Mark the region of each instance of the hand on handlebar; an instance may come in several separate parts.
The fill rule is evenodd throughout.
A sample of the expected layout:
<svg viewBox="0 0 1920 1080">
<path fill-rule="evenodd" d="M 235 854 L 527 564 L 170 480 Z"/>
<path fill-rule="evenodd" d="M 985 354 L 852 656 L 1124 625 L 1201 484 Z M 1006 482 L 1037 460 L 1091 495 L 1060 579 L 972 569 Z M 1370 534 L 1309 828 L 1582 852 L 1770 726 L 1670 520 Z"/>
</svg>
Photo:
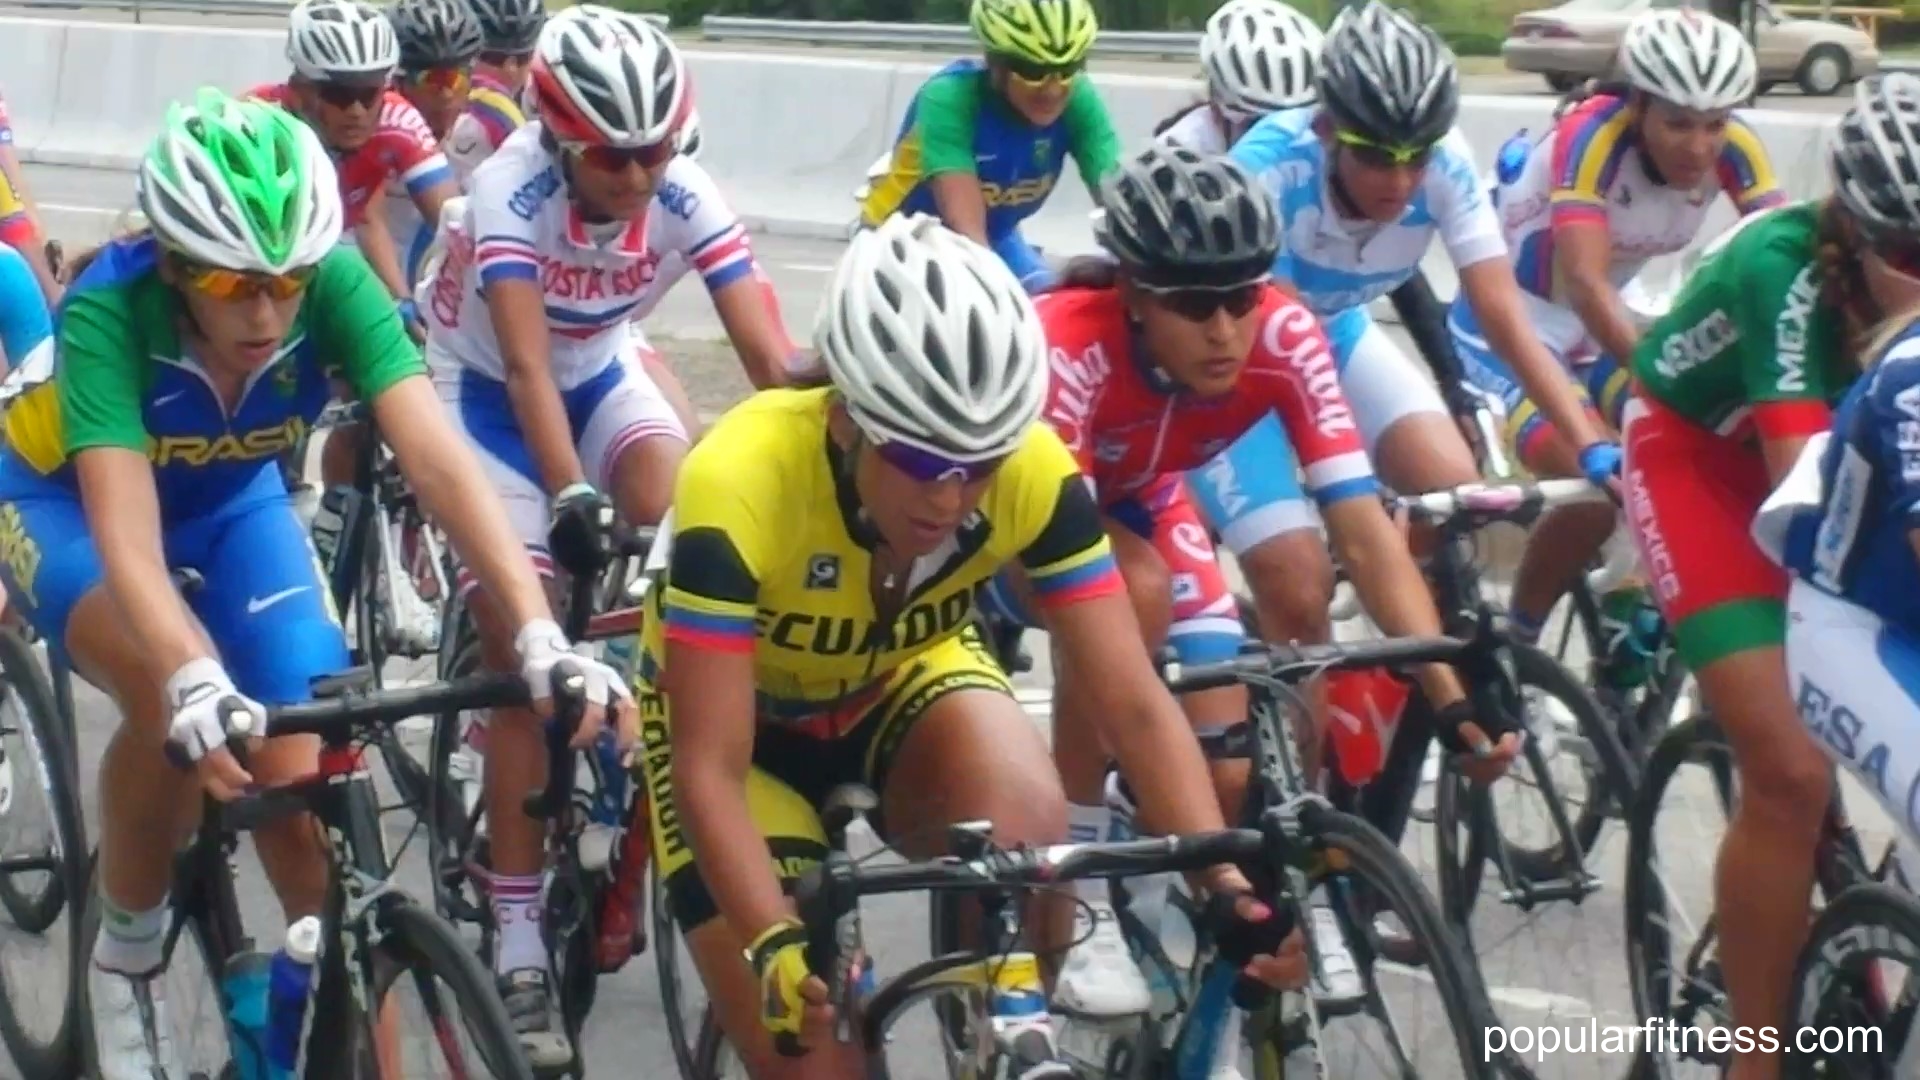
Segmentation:
<svg viewBox="0 0 1920 1080">
<path fill-rule="evenodd" d="M 264 737 L 267 711 L 261 704 L 240 693 L 218 661 L 201 657 L 182 666 L 168 681 L 165 689 L 169 712 L 168 755 L 179 767 L 193 766 L 205 790 L 219 801 L 230 801 L 242 794 L 254 781 L 226 745 L 232 735 Z"/>
<path fill-rule="evenodd" d="M 1270 990 L 1296 990 L 1305 986 L 1311 973 L 1301 928 L 1258 899 L 1240 877 L 1241 887 L 1216 887 L 1209 896 L 1205 911 L 1220 957 L 1240 970 L 1241 976 L 1234 989 L 1235 1005 L 1249 1009 L 1257 1007 Z"/>
<path fill-rule="evenodd" d="M 1463 699 L 1437 710 L 1434 721 L 1436 738 L 1455 756 L 1455 764 L 1469 779 L 1478 784 L 1487 784 L 1503 775 L 1521 748 L 1521 733 L 1511 730 L 1501 731 L 1496 741 L 1476 719 L 1471 703 Z"/>
<path fill-rule="evenodd" d="M 1590 444 L 1579 451 L 1578 460 L 1583 476 L 1593 485 L 1607 490 L 1618 504 L 1620 500 L 1619 478 L 1623 457 L 1621 448 L 1615 443 L 1603 441 Z"/>
<path fill-rule="evenodd" d="M 514 638 L 534 712 L 542 717 L 554 715 L 556 676 L 578 680 L 577 691 L 584 705 L 570 744 L 575 750 L 591 747 L 612 716 L 617 745 L 623 754 L 636 745 L 638 734 L 637 712 L 630 691 L 617 671 L 600 661 L 575 654 L 560 627 L 549 620 L 537 620 L 527 623 Z"/>
<path fill-rule="evenodd" d="M 831 1039 L 834 1013 L 824 981 L 809 970 L 806 959 L 806 931 L 797 921 L 785 920 L 762 932 L 748 947 L 745 955 L 761 986 L 761 1023 L 773 1035 L 777 1051 L 783 1056 L 798 1057 Z"/>
<path fill-rule="evenodd" d="M 597 575 L 611 558 L 613 534 L 616 519 L 614 507 L 609 499 L 590 484 L 584 482 L 571 485 L 556 496 L 553 505 L 553 519 L 549 531 L 549 548 L 556 563 L 570 575 L 579 578 Z"/>
</svg>

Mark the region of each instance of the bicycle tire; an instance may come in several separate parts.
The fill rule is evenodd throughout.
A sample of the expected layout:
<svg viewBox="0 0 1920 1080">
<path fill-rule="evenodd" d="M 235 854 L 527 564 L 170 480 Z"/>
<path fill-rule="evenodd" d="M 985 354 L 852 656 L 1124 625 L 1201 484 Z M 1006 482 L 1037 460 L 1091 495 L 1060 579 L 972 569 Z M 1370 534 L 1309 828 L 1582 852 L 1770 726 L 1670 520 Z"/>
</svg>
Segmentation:
<svg viewBox="0 0 1920 1080">
<path fill-rule="evenodd" d="M 1868 883 L 1846 890 L 1832 901 L 1814 922 L 1796 963 L 1788 1016 L 1797 1028 L 1849 1032 L 1871 1025 L 1885 1031 L 1885 1025 L 1862 1009 L 1858 972 L 1849 961 L 1872 960 L 1883 948 L 1858 948 L 1870 929 L 1874 941 L 1920 942 L 1920 899 L 1891 885 Z M 1904 1031 L 1895 1032 L 1890 1046 L 1883 1036 L 1882 1051 L 1871 1059 L 1796 1053 L 1785 1054 L 1784 1076 L 1789 1080 L 1832 1075 L 1875 1080 L 1894 1077 L 1892 1069 L 1907 1041 L 1913 1039 L 1913 1010 L 1909 999 L 1898 1008 Z M 1840 969 L 1828 977 L 1823 969 Z"/>
<path fill-rule="evenodd" d="M 446 986 L 465 1023 L 461 1026 L 483 1056 L 483 1062 L 499 1080 L 533 1080 L 535 1074 L 521 1051 L 491 974 L 461 940 L 457 930 L 447 921 L 414 902 L 390 904 L 380 912 L 381 939 L 375 949 L 377 999 L 383 1001 L 401 975 L 409 971 L 428 976 Z"/>
<path fill-rule="evenodd" d="M 679 957 L 679 928 L 672 912 L 668 889 L 659 873 L 657 860 L 651 860 L 648 870 L 651 943 L 669 1041 L 677 1069 L 683 1080 L 703 1080 L 711 1074 L 702 1070 L 701 1062 L 710 1059 L 702 1056 L 701 1049 L 705 1026 L 712 1020 L 710 1008 L 702 1006 L 701 1021 L 690 1041 L 682 991 Z"/>
<path fill-rule="evenodd" d="M 0 875 L 0 900 L 19 929 L 33 935 L 44 934 L 74 902 L 87 895 L 87 839 L 71 762 L 73 751 L 66 734 L 70 726 L 57 708 L 52 688 L 31 647 L 14 630 L 0 628 L 0 675 L 18 703 L 24 727 L 19 735 L 33 744 L 29 752 L 37 760 L 33 769 L 16 769 L 15 783 L 35 783 L 47 798 L 56 866 L 35 897 L 20 891 L 12 874 Z M 11 983 L 0 970 L 0 1038 L 25 1076 L 67 1076 L 74 1068 L 73 1030 L 79 1005 L 83 955 L 77 950 L 82 918 L 74 917 L 67 949 L 68 983 L 58 1026 L 44 1041 L 27 1030 L 11 996 Z"/>
<path fill-rule="evenodd" d="M 462 795 L 450 772 L 453 754 L 459 750 L 465 736 L 459 712 L 438 714 L 434 719 L 428 750 L 428 859 L 435 910 L 453 922 L 469 922 L 479 915 L 479 904 L 460 899 L 459 906 L 475 909 L 472 913 L 455 909 L 455 896 L 466 886 L 473 886 L 477 898 L 481 891 L 465 872 L 463 860 L 472 843 L 472 825 L 478 819 L 467 811 Z M 438 675 L 444 681 L 479 672 L 482 666 L 479 640 L 462 605 L 460 614 L 449 619 L 449 647 L 442 652 Z M 482 922 L 483 935 L 491 929 Z"/>
</svg>

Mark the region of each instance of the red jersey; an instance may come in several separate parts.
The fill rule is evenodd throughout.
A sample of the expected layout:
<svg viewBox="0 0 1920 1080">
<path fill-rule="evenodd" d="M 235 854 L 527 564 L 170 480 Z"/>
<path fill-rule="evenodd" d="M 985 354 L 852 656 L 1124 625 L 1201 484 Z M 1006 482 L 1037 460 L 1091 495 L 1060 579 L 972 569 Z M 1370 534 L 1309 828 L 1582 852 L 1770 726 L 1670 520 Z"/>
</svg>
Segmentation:
<svg viewBox="0 0 1920 1080">
<path fill-rule="evenodd" d="M 389 178 L 398 178 L 414 198 L 443 182 L 455 182 L 454 174 L 422 114 L 397 91 L 384 91 L 373 133 L 362 146 L 348 154 L 333 154 L 348 229 L 364 222 L 369 200 L 383 191 Z M 272 84 L 251 90 L 248 96 L 294 110 L 289 88 L 284 84 Z"/>
<path fill-rule="evenodd" d="M 1375 490 L 1375 482 L 1354 417 L 1341 389 L 1330 346 L 1314 315 L 1296 299 L 1269 285 L 1256 310 L 1259 328 L 1251 355 L 1232 392 L 1209 399 L 1158 386 L 1135 352 L 1135 341 L 1123 300 L 1114 289 L 1065 289 L 1039 296 L 1036 303 L 1050 346 L 1051 382 L 1044 418 L 1071 448 L 1104 504 L 1139 491 L 1159 477 L 1204 466 L 1270 413 L 1277 415 L 1302 465 L 1307 488 L 1322 505 Z"/>
</svg>

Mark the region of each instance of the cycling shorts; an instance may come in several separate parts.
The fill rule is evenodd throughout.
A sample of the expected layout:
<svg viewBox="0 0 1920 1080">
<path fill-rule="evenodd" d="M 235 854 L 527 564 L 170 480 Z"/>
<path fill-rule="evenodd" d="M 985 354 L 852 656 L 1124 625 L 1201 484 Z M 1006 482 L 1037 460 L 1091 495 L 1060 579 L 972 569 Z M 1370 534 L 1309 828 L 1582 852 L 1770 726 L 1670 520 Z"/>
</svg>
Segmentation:
<svg viewBox="0 0 1920 1080">
<path fill-rule="evenodd" d="M 1239 557 L 1278 534 L 1318 525 L 1319 518 L 1302 487 L 1298 460 L 1278 418 L 1268 415 L 1211 462 L 1187 473 L 1194 497 L 1206 519 L 1218 530 L 1225 546 Z M 1341 386 L 1372 458 L 1383 434 L 1407 416 L 1425 413 L 1449 415 L 1425 366 L 1398 348 L 1362 306 L 1332 316 L 1324 324 L 1340 375 Z"/>
<path fill-rule="evenodd" d="M 1512 368 L 1487 343 L 1470 304 L 1462 297 L 1455 298 L 1447 324 L 1466 377 L 1474 387 L 1501 401 L 1505 415 L 1505 434 L 1508 452 L 1525 465 L 1533 463 L 1536 455 L 1555 433 L 1552 423 L 1528 396 Z M 1570 374 L 1578 397 L 1595 419 L 1618 431 L 1630 381 L 1629 372 L 1608 355 L 1600 352 L 1576 314 L 1528 294 L 1528 313 L 1541 341 Z"/>
<path fill-rule="evenodd" d="M 1162 476 L 1137 493 L 1104 506 L 1102 511 L 1115 523 L 1150 543 L 1166 564 L 1171 580 L 1173 610 L 1168 642 L 1186 665 L 1230 659 L 1237 654 L 1244 637 L 1236 600 L 1216 556 L 1209 534 L 1189 493 L 1185 478 L 1178 474 Z M 983 586 L 979 598 L 982 610 L 1021 626 L 1043 629 L 1041 620 L 1022 599 L 1011 569 L 1005 570 Z"/>
<path fill-rule="evenodd" d="M 1920 637 L 1907 628 L 1887 623 L 1872 611 L 1837 597 L 1805 581 L 1793 580 L 1786 603 L 1786 660 L 1790 684 L 1802 722 L 1830 756 L 1874 791 L 1887 813 L 1910 830 L 1920 829 Z"/>
<path fill-rule="evenodd" d="M 543 575 L 553 575 L 547 544 L 551 510 L 549 496 L 517 422 L 506 385 L 459 363 L 438 350 L 430 338 L 427 359 L 435 386 L 454 423 L 476 452 L 483 469 L 506 508 L 508 521 Z M 626 451 L 649 438 L 664 437 L 686 442 L 688 438 L 676 413 L 634 356 L 625 356 L 608 362 L 599 373 L 560 394 L 587 479 L 604 492 L 611 492 L 617 462 Z M 475 583 L 462 567 L 459 584 L 463 592 Z"/>
<path fill-rule="evenodd" d="M 972 628 L 933 647 L 887 677 L 877 701 L 836 738 L 821 738 L 778 723 L 759 724 L 746 789 L 751 815 L 770 848 L 778 875 L 788 883 L 824 860 L 828 844 L 817 812 L 833 788 L 844 783 L 860 783 L 883 794 L 890 765 L 909 732 L 933 704 L 954 691 L 980 689 L 1012 696 L 1011 684 Z M 640 716 L 643 770 L 650 801 L 650 821 L 657 872 L 663 875 L 673 912 L 683 931 L 692 931 L 715 917 L 719 911 L 701 876 L 673 794 L 670 722 L 666 696 L 642 679 L 635 686 Z M 884 818 L 875 814 L 872 824 L 885 835 Z"/>
<path fill-rule="evenodd" d="M 239 691 L 268 705 L 309 701 L 312 680 L 344 670 L 350 662 L 347 644 L 315 555 L 276 466 L 269 462 L 224 505 L 201 517 L 165 522 L 161 534 L 167 566 L 198 570 L 206 584 L 185 599 L 208 634 Z M 42 476 L 7 450 L 0 457 L 0 574 L 12 603 L 65 663 L 69 620 L 75 605 L 105 578 L 78 492 Z"/>
<path fill-rule="evenodd" d="M 1692 423 L 1643 395 L 1633 394 L 1624 409 L 1622 470 L 1629 524 L 1659 604 L 1673 631 L 1682 661 L 1695 672 L 1721 658 L 1752 649 L 1779 645 L 1784 641 L 1787 576 L 1753 541 L 1750 524 L 1772 488 L 1762 456 L 1752 445 L 1723 438 Z"/>
</svg>

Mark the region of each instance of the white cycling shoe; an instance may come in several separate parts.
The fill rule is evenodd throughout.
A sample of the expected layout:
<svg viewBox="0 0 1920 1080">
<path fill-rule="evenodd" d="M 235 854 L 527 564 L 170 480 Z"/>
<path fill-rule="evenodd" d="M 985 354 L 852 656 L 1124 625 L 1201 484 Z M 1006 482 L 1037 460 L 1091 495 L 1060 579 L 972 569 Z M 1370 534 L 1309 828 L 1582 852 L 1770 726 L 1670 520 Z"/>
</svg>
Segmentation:
<svg viewBox="0 0 1920 1080">
<path fill-rule="evenodd" d="M 172 1080 L 186 1076 L 177 1059 L 161 984 L 165 972 L 163 968 L 141 977 L 102 968 L 88 960 L 89 1004 L 100 1080 Z"/>
<path fill-rule="evenodd" d="M 1054 1007 L 1063 1013 L 1096 1018 L 1123 1017 L 1147 1012 L 1151 1004 L 1151 993 L 1143 973 L 1133 959 L 1110 902 L 1104 899 L 1080 906 L 1074 937 L 1079 942 L 1067 955 L 1057 980 L 1053 997 Z M 1089 933 L 1087 922 L 1089 917 L 1094 921 Z"/>
<path fill-rule="evenodd" d="M 1312 976 L 1311 989 L 1316 1004 L 1323 1008 L 1335 1008 L 1352 1005 L 1365 997 L 1365 988 L 1339 922 L 1330 907 L 1316 903 L 1311 905 L 1313 944 L 1319 959 Z"/>
</svg>

